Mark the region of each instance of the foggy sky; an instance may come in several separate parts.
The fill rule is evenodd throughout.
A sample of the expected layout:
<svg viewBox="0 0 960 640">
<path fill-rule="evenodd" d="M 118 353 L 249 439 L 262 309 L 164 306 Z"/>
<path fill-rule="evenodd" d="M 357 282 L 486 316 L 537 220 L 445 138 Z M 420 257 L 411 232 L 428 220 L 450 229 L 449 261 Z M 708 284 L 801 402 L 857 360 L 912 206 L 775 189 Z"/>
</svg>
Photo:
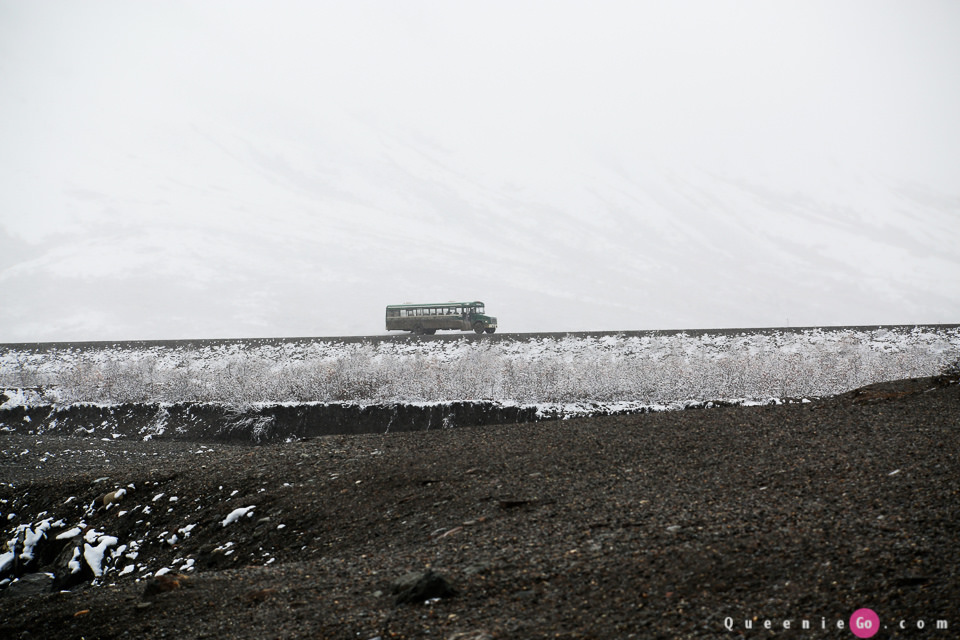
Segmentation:
<svg viewBox="0 0 960 640">
<path fill-rule="evenodd" d="M 283 320 L 309 313 L 304 300 L 294 304 L 271 296 L 288 269 L 273 271 L 270 258 L 249 256 L 251 237 L 265 238 L 277 261 L 305 260 L 296 282 L 344 281 L 344 241 L 383 248 L 381 269 L 403 268 L 404 245 L 390 240 L 446 242 L 443 197 L 464 239 L 485 194 L 513 213 L 517 232 L 536 242 L 559 206 L 587 210 L 590 192 L 610 197 L 613 176 L 714 176 L 786 197 L 784 208 L 814 200 L 825 217 L 851 210 L 878 230 L 898 216 L 923 216 L 885 199 L 878 187 L 921 192 L 942 217 L 960 210 L 960 3 L 945 1 L 720 1 L 300 2 L 0 1 L 0 296 L 7 295 L 9 313 L 0 312 L 0 340 L 213 337 L 316 331 L 317 335 L 380 331 L 380 318 L 312 318 L 308 325 Z M 490 311 L 524 318 L 523 330 L 675 328 L 681 323 L 780 324 L 792 314 L 788 308 L 767 314 L 756 295 L 743 295 L 742 315 L 668 314 L 644 318 L 657 326 L 616 326 L 580 306 L 567 322 L 538 327 L 521 286 Z M 866 313 L 823 313 L 824 301 L 801 302 L 792 316 L 813 323 L 957 322 L 955 304 L 933 317 L 905 317 L 899 294 L 882 299 Z M 500 296 L 504 284 L 476 275 L 476 288 L 411 285 L 407 291 L 377 290 L 362 313 L 412 296 Z M 228 311 L 202 303 L 225 273 L 260 258 L 265 281 L 243 280 L 250 297 Z M 391 163 L 433 178 L 435 211 L 405 205 L 410 197 L 389 174 Z M 297 244 L 320 216 L 331 248 L 329 263 Z M 545 263 L 539 286 L 573 303 L 590 293 L 589 282 L 554 284 Z M 149 324 L 115 320 L 105 309 L 121 305 L 153 307 Z M 182 310 L 164 324 L 162 300 L 190 299 L 197 312 Z M 903 270 L 927 274 L 923 249 L 905 253 Z M 792 238 L 816 254 L 825 224 Z M 960 255 L 941 246 L 942 274 L 959 275 Z M 697 275 L 666 270 L 658 286 L 678 288 Z M 834 267 L 817 257 L 801 273 L 813 282 Z M 358 290 L 379 275 L 369 269 L 351 270 Z M 945 241 L 960 240 L 960 221 L 934 234 Z M 253 167 L 279 178 L 256 182 Z M 777 206 L 757 225 L 776 224 Z M 489 260 L 502 260 L 507 251 L 488 250 Z M 89 285 L 88 307 L 76 292 Z M 252 236 L 227 242 L 241 228 Z M 63 301 L 57 312 L 47 303 L 52 296 Z M 94 285 L 114 281 L 108 294 Z M 614 273 L 593 274 L 608 283 Z"/>
</svg>

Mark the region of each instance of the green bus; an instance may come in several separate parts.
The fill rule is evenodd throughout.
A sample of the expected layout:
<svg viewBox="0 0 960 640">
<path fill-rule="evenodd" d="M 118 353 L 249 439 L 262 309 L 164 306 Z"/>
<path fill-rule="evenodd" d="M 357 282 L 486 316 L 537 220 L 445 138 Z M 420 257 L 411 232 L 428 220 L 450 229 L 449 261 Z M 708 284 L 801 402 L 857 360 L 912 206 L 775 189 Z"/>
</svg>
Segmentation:
<svg viewBox="0 0 960 640">
<path fill-rule="evenodd" d="M 433 335 L 438 330 L 454 330 L 467 331 L 472 330 L 479 334 L 486 333 L 493 334 L 497 327 L 497 318 L 485 315 L 484 303 L 479 301 L 459 302 L 387 305 L 386 310 L 386 330 L 406 330 L 418 335 Z"/>
</svg>

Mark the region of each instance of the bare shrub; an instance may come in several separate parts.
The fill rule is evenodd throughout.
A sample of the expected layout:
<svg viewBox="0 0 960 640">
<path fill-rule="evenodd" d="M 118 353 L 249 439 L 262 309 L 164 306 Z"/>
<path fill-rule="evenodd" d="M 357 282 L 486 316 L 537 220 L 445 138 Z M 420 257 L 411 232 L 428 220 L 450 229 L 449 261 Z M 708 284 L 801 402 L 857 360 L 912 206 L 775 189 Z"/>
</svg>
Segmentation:
<svg viewBox="0 0 960 640">
<path fill-rule="evenodd" d="M 526 404 L 549 403 L 622 402 L 666 404 L 690 400 L 783 398 L 831 395 L 883 380 L 934 375 L 956 359 L 960 346 L 960 330 L 917 331 L 814 331 L 776 334 L 580 337 L 512 342 L 461 341 L 364 344 L 315 343 L 307 346 L 264 347 L 240 344 L 188 350 L 105 351 L 85 353 L 62 351 L 43 356 L 8 353 L 0 357 L 0 371 L 4 385 L 26 387 L 44 384 L 54 389 L 56 402 L 160 402 L 209 401 L 241 406 L 262 402 L 430 402 L 491 399 Z"/>
</svg>

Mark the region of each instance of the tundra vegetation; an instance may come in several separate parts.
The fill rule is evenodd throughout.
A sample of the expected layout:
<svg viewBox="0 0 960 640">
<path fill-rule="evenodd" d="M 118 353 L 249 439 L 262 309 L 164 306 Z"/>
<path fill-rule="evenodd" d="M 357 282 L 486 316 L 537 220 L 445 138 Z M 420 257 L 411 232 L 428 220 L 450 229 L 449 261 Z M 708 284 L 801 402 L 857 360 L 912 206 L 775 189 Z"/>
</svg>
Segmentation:
<svg viewBox="0 0 960 640">
<path fill-rule="evenodd" d="M 496 341 L 475 340 L 342 343 L 323 341 L 263 345 L 252 341 L 209 347 L 177 347 L 28 350 L 8 350 L 0 356 L 0 387 L 31 390 L 17 397 L 24 404 L 217 402 L 235 405 L 258 403 L 346 402 L 366 403 L 435 402 L 488 400 L 522 404 L 629 403 L 653 405 L 720 399 L 757 400 L 827 396 L 881 381 L 935 375 L 957 359 L 960 348 L 960 328 L 917 328 L 913 329 L 830 330 L 722 335 L 573 336 Z"/>
</svg>

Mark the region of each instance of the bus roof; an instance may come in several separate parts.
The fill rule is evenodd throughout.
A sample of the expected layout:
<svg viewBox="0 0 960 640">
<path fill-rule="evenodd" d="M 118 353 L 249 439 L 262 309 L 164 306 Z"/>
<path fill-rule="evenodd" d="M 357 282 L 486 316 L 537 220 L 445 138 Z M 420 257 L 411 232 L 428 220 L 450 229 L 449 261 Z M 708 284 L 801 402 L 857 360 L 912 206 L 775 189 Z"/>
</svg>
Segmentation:
<svg viewBox="0 0 960 640">
<path fill-rule="evenodd" d="M 478 301 L 460 302 L 452 301 L 451 302 L 437 303 L 422 303 L 420 304 L 408 303 L 392 305 L 387 305 L 387 308 L 435 308 L 458 307 L 462 306 L 466 307 L 477 306 L 484 306 L 484 302 Z"/>
</svg>

